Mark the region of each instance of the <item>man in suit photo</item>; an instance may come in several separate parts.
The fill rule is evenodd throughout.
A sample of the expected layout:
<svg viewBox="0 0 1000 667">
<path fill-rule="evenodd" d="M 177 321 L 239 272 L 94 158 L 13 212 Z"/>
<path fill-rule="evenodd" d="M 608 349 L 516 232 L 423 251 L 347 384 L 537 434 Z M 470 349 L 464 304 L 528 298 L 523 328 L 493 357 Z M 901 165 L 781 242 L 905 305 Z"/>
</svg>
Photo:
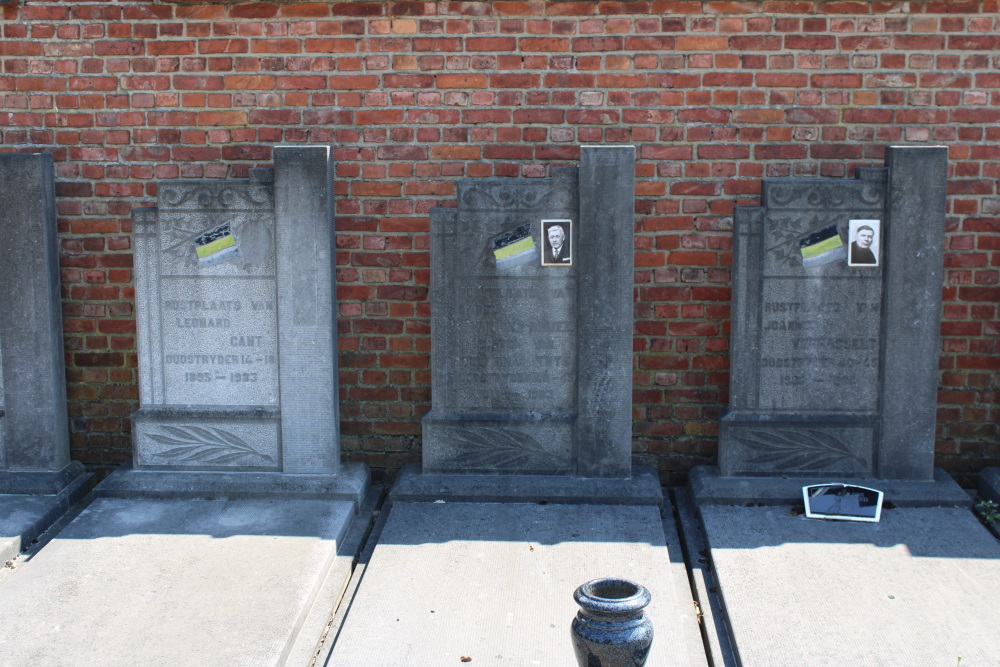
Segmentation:
<svg viewBox="0 0 1000 667">
<path fill-rule="evenodd" d="M 552 223 L 543 223 L 545 240 L 545 247 L 543 259 L 543 265 L 568 265 L 572 263 L 570 240 L 567 230 L 569 226 L 569 221 L 557 221 Z"/>
</svg>

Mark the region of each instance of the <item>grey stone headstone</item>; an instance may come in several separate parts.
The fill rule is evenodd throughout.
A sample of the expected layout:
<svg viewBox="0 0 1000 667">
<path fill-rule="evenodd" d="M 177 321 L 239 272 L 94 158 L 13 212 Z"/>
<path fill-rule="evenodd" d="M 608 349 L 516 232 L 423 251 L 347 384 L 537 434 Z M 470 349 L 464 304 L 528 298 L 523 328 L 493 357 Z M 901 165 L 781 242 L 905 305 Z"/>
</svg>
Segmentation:
<svg viewBox="0 0 1000 667">
<path fill-rule="evenodd" d="M 47 153 L 0 155 L 0 332 L 0 493 L 57 493 L 83 471 L 80 465 L 70 463 L 54 184 L 52 155 Z"/>
<path fill-rule="evenodd" d="M 423 469 L 428 472 L 525 473 L 627 478 L 631 470 L 631 363 L 634 203 L 634 147 L 583 147 L 580 168 L 556 168 L 551 179 L 489 179 L 460 181 L 457 208 L 436 208 L 431 212 L 432 350 L 432 410 L 423 419 Z M 543 227 L 558 223 L 567 237 L 562 258 L 553 261 Z M 514 257 L 502 257 L 503 249 L 530 230 Z"/>
<path fill-rule="evenodd" d="M 947 162 L 947 150 L 942 147 L 890 147 L 883 168 L 859 168 L 854 181 L 823 179 L 765 179 L 761 207 L 739 207 L 735 214 L 730 403 L 720 425 L 719 462 L 721 475 L 836 475 L 869 478 L 932 480 Z M 853 220 L 875 220 L 877 265 L 849 266 L 849 223 Z M 833 226 L 843 246 L 818 260 L 803 258 L 802 245 Z"/>
<path fill-rule="evenodd" d="M 137 470 L 244 472 L 330 476 L 340 471 L 338 406 L 332 148 L 325 146 L 276 146 L 273 169 L 254 169 L 247 180 L 160 182 L 156 208 L 139 209 L 133 213 L 141 408 L 133 415 L 134 463 Z M 219 474 L 217 485 L 231 487 L 233 478 Z M 119 490 L 133 488 L 130 482 L 118 481 Z M 200 484 L 182 489 L 188 494 Z"/>
</svg>

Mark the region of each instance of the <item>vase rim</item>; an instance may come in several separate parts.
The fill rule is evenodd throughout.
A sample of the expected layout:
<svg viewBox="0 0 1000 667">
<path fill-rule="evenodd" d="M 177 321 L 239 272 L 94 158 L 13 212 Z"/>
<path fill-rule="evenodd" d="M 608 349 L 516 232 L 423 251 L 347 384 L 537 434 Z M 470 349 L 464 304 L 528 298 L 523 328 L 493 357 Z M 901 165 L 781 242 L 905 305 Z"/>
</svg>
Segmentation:
<svg viewBox="0 0 1000 667">
<path fill-rule="evenodd" d="M 651 601 L 651 596 L 648 590 L 642 585 L 623 578 L 607 577 L 592 580 L 578 587 L 574 594 L 575 601 L 582 607 L 597 611 L 612 612 L 633 612 L 643 610 Z"/>
</svg>

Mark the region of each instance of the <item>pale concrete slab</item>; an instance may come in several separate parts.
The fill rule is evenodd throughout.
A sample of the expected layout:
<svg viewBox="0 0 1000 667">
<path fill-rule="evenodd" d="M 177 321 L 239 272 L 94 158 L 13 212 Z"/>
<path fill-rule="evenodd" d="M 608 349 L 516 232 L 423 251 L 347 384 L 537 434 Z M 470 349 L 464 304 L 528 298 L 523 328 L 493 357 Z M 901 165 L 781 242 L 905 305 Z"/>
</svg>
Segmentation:
<svg viewBox="0 0 1000 667">
<path fill-rule="evenodd" d="M 354 502 L 319 500 L 250 500 L 228 501 L 98 498 L 59 534 L 0 587 L 2 598 L 18 601 L 16 605 L 0 605 L 0 665 L 90 666 L 179 665 L 247 666 L 284 664 L 290 655 L 312 655 L 325 623 L 314 622 L 317 615 L 326 620 L 332 609 L 316 601 L 329 599 L 329 587 L 342 588 L 343 581 L 331 581 L 330 573 L 339 570 L 344 581 L 350 575 L 350 555 L 337 557 L 337 547 L 355 515 Z M 311 628 L 316 637 L 303 637 L 303 628 Z"/>
<path fill-rule="evenodd" d="M 961 655 L 961 667 L 995 666 L 1000 663 L 1000 647 L 995 638 L 1000 619 L 1000 543 L 981 526 L 969 510 L 957 508 L 908 508 L 884 510 L 880 524 L 811 520 L 780 506 L 758 507 L 703 505 L 700 510 L 730 627 L 741 666 L 832 665 L 900 666 L 921 665 L 957 665 Z"/>
<path fill-rule="evenodd" d="M 648 665 L 706 665 L 700 645 L 693 652 L 688 629 L 698 627 L 691 598 L 682 599 L 674 580 L 658 507 L 650 506 L 443 502 L 439 503 L 398 502 L 391 505 L 390 514 L 326 664 L 340 667 L 461 664 L 462 656 L 472 658 L 471 665 L 572 666 L 576 664 L 570 640 L 570 624 L 577 610 L 572 593 L 578 585 L 601 576 L 621 576 L 640 582 L 651 591 L 653 600 L 648 610 L 656 632 Z"/>
</svg>

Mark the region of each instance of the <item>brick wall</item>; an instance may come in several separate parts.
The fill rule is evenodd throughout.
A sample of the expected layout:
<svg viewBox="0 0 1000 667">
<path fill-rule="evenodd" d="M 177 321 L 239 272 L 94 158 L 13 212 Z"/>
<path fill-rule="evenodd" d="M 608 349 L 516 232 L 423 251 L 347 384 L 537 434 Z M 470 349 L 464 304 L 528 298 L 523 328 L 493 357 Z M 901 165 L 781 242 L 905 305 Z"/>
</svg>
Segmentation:
<svg viewBox="0 0 1000 667">
<path fill-rule="evenodd" d="M 154 200 L 157 178 L 242 178 L 252 166 L 268 165 L 272 145 L 281 141 L 336 144 L 342 433 L 346 456 L 388 470 L 419 457 L 420 416 L 429 408 L 428 209 L 453 202 L 457 178 L 546 176 L 551 166 L 575 162 L 579 144 L 628 142 L 637 146 L 634 450 L 673 482 L 690 466 L 714 460 L 718 418 L 727 400 L 731 238 L 731 213 L 736 204 L 755 204 L 761 176 L 849 177 L 857 165 L 879 163 L 888 143 L 949 145 L 950 171 L 939 403 L 938 463 L 964 476 L 986 464 L 1000 464 L 1000 357 L 997 353 L 1000 253 L 1000 0 L 751 0 L 224 3 L 23 1 L 3 8 L 0 150 L 49 151 L 55 154 L 73 455 L 88 463 L 116 463 L 130 456 L 129 417 L 137 402 L 129 211 Z"/>
</svg>

